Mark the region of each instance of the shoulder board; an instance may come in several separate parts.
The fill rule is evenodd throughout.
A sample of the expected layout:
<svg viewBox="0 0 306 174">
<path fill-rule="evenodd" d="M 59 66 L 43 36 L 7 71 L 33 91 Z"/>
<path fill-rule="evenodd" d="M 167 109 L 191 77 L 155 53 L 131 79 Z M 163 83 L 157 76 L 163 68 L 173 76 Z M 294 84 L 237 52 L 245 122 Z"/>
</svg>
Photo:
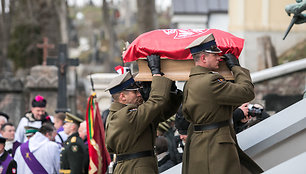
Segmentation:
<svg viewBox="0 0 306 174">
<path fill-rule="evenodd" d="M 71 143 L 75 143 L 77 138 L 75 137 L 77 136 L 73 136 L 70 141 Z"/>
</svg>

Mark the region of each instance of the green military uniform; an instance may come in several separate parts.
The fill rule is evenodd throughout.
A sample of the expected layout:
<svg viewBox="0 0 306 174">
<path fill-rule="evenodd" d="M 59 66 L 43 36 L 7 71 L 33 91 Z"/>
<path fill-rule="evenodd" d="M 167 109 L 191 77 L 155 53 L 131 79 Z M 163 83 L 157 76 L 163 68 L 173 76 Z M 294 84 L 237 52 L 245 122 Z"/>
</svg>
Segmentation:
<svg viewBox="0 0 306 174">
<path fill-rule="evenodd" d="M 135 105 L 126 105 L 115 102 L 111 105 L 109 114 L 106 125 L 106 146 L 109 152 L 116 154 L 119 156 L 123 154 L 133 154 L 138 152 L 153 151 L 155 142 L 156 132 L 156 128 L 159 122 L 166 120 L 176 112 L 181 102 L 180 95 L 170 95 L 170 90 L 172 81 L 164 77 L 153 77 L 149 99 L 144 103 L 139 106 Z M 132 159 L 128 160 L 118 161 L 117 165 L 114 171 L 114 174 L 139 174 L 158 174 L 157 161 L 155 155 L 145 157 Z"/>
<path fill-rule="evenodd" d="M 78 132 L 75 132 L 70 135 L 64 143 L 60 156 L 60 173 L 66 174 L 80 174 L 85 173 L 84 169 L 85 149 L 84 143 L 82 139 L 79 136 Z M 70 117 L 74 115 L 69 114 L 69 117 L 66 112 L 66 117 L 65 121 L 68 122 L 74 122 L 79 124 L 82 120 L 78 118 L 74 118 L 77 116 L 72 117 Z"/>
<path fill-rule="evenodd" d="M 213 173 L 216 174 L 237 174 L 241 172 L 240 162 L 244 164 L 252 173 L 258 173 L 262 172 L 259 166 L 246 155 L 242 152 L 237 143 L 235 134 L 231 125 L 224 126 L 214 129 L 199 131 L 195 131 L 194 125 L 204 125 L 227 121 L 231 120 L 234 107 L 250 101 L 254 98 L 253 85 L 250 76 L 249 71 L 239 66 L 233 66 L 232 71 L 235 79 L 234 83 L 228 82 L 220 75 L 200 66 L 195 66 L 191 71 L 189 80 L 186 83 L 184 88 L 183 111 L 184 115 L 188 121 L 192 123 L 188 130 L 188 136 L 184 153 L 183 174 Z"/>
</svg>

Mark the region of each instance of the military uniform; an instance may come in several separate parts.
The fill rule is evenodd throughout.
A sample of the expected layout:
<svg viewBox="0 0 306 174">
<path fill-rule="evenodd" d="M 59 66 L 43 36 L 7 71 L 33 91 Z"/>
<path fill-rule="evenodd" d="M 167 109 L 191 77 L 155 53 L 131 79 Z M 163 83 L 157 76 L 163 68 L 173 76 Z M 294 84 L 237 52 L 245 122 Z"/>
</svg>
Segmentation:
<svg viewBox="0 0 306 174">
<path fill-rule="evenodd" d="M 86 151 L 86 149 L 83 141 L 79 136 L 78 132 L 73 132 L 67 139 L 64 143 L 60 156 L 60 173 L 65 174 L 81 174 L 89 172 L 84 170 L 84 163 Z M 82 122 L 83 121 L 79 118 L 68 113 L 66 113 L 66 117 L 65 122 L 72 122 L 78 124 Z"/>
<path fill-rule="evenodd" d="M 117 165 L 114 171 L 114 174 L 133 174 L 131 173 L 152 174 L 158 174 L 157 161 L 153 151 L 155 142 L 156 130 L 158 123 L 167 119 L 171 116 L 175 114 L 181 102 L 180 95 L 170 95 L 170 92 L 172 81 L 164 77 L 153 77 L 149 99 L 144 103 L 139 106 L 131 104 L 127 105 L 117 102 L 112 103 L 106 125 L 106 145 L 107 149 L 110 153 L 117 154 L 117 160 L 118 160 Z M 152 153 L 144 157 L 122 160 L 118 159 L 121 156 L 140 153 Z"/>
<path fill-rule="evenodd" d="M 231 120 L 234 107 L 254 99 L 253 85 L 248 70 L 238 66 L 234 66 L 232 70 L 235 78 L 235 83 L 228 82 L 220 75 L 211 71 L 204 67 L 196 66 L 191 70 L 190 77 L 184 88 L 183 111 L 184 115 L 188 121 L 195 125 L 205 125 Z M 231 124 L 215 129 L 200 131 L 195 131 L 193 126 L 189 127 L 186 145 L 189 150 L 184 152 L 184 162 L 183 173 L 187 174 L 200 173 L 221 173 L 236 174 L 240 173 L 240 167 L 239 163 L 241 159 L 246 159 L 249 164 L 248 168 L 252 170 L 253 173 L 260 173 L 262 170 L 249 158 L 241 150 L 237 144 L 236 137 Z"/>
<path fill-rule="evenodd" d="M 194 41 L 187 47 L 193 55 L 196 66 L 192 68 L 188 80 L 185 85 L 183 94 L 184 94 L 182 111 L 185 118 L 191 123 L 188 129 L 188 134 L 183 159 L 183 174 L 211 173 L 218 174 L 237 174 L 241 173 L 241 162 L 252 173 L 259 173 L 263 172 L 261 168 L 242 151 L 238 146 L 235 133 L 231 122 L 234 108 L 244 103 L 251 101 L 254 97 L 254 87 L 251 81 L 250 75 L 248 70 L 240 67 L 239 62 L 235 56 L 231 54 L 224 54 L 224 60 L 233 73 L 234 79 L 234 83 L 226 81 L 222 75 L 211 71 L 218 68 L 218 62 L 220 58 L 217 54 L 222 52 L 217 46 L 213 34 L 204 36 L 200 37 Z"/>
</svg>

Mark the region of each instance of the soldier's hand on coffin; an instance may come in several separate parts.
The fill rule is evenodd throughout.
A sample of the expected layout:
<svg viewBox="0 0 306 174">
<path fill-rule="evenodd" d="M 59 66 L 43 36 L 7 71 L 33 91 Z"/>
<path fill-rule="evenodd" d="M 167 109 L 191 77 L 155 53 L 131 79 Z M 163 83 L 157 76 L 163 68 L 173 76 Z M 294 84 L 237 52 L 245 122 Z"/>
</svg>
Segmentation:
<svg viewBox="0 0 306 174">
<path fill-rule="evenodd" d="M 230 54 L 224 54 L 223 56 L 223 60 L 225 60 L 226 64 L 231 71 L 232 67 L 236 66 L 240 66 L 239 61 L 234 55 L 229 53 Z"/>
<path fill-rule="evenodd" d="M 160 69 L 160 56 L 158 55 L 149 55 L 151 56 L 147 56 L 147 59 L 148 65 L 151 71 L 152 75 L 157 74 L 163 75 L 163 74 Z"/>
</svg>

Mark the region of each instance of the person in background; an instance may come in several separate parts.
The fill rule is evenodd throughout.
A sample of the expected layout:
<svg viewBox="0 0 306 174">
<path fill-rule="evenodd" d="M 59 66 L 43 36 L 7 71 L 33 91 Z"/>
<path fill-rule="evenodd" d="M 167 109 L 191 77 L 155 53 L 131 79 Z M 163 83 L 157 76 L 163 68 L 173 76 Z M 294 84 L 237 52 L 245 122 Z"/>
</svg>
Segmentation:
<svg viewBox="0 0 306 174">
<path fill-rule="evenodd" d="M 55 142 L 56 142 L 62 145 L 66 140 L 67 140 L 68 136 L 64 131 L 63 124 L 64 126 L 64 121 L 66 116 L 65 113 L 60 112 L 60 113 L 55 114 L 54 117 L 54 127 L 56 128 L 57 132 L 57 134 L 55 138 Z"/>
<path fill-rule="evenodd" d="M 56 130 L 53 125 L 49 123 L 44 123 L 41 127 L 38 132 L 35 133 L 27 142 L 22 144 L 17 148 L 14 159 L 15 159 L 18 165 L 17 170 L 24 174 L 30 174 L 35 173 L 44 174 L 59 173 L 60 160 L 60 150 L 58 144 L 54 142 L 56 134 Z"/>
<path fill-rule="evenodd" d="M 26 141 L 28 141 L 31 137 L 35 135 L 35 133 L 39 131 L 39 128 L 34 127 L 30 126 L 26 126 L 24 127 L 25 131 Z"/>
<path fill-rule="evenodd" d="M 3 125 L 2 125 L 1 129 L 1 133 L 4 138 L 6 138 L 5 150 L 13 157 L 14 157 L 16 149 L 19 147 L 21 143 L 15 140 L 15 128 L 13 124 L 8 122 Z"/>
<path fill-rule="evenodd" d="M 87 129 L 86 122 L 84 119 L 84 121 L 80 123 L 80 126 L 78 130 L 79 135 L 82 140 L 83 140 L 85 149 L 84 154 L 85 157 L 84 162 L 84 169 L 85 173 L 88 173 L 89 163 L 89 153 L 88 149 L 87 134 Z"/>
<path fill-rule="evenodd" d="M 38 95 L 32 100 L 32 104 L 31 111 L 27 112 L 21 119 L 19 123 L 15 134 L 15 138 L 17 141 L 22 143 L 26 141 L 25 131 L 24 127 L 26 126 L 30 126 L 38 128 L 40 128 L 43 122 L 47 119 L 47 120 L 50 119 L 50 115 L 49 117 L 45 110 L 47 102 L 42 96 Z"/>
<path fill-rule="evenodd" d="M 157 136 L 159 137 L 156 137 L 155 151 L 157 156 L 158 164 L 158 172 L 160 173 L 167 170 L 175 165 L 173 161 L 170 159 L 170 155 L 168 149 L 168 142 L 166 138 L 162 136 Z"/>
<path fill-rule="evenodd" d="M 247 124 L 250 119 L 252 119 L 252 118 L 248 113 L 248 104 L 250 103 L 244 103 L 236 109 L 234 110 L 233 115 L 233 119 L 234 129 L 236 133 L 238 133 L 247 128 Z"/>
<path fill-rule="evenodd" d="M 5 112 L 0 112 L 0 129 L 2 126 L 3 125 L 8 122 L 9 118 L 8 114 L 4 113 Z M 1 137 L 1 132 L 0 135 Z"/>
<path fill-rule="evenodd" d="M 17 164 L 16 162 L 5 149 L 6 139 L 4 137 L 0 137 L 0 173 L 3 174 L 16 174 L 17 172 Z M 22 173 L 21 171 L 20 173 Z"/>
<path fill-rule="evenodd" d="M 84 165 L 85 155 L 86 148 L 85 147 L 83 141 L 79 136 L 78 131 L 80 124 L 83 120 L 74 115 L 70 114 L 71 113 L 66 113 L 65 123 L 64 126 L 64 130 L 65 132 L 68 136 L 67 140 L 65 141 L 61 152 L 61 167 L 60 172 L 62 173 L 81 174 L 86 173 L 89 171 L 85 171 Z"/>
</svg>

